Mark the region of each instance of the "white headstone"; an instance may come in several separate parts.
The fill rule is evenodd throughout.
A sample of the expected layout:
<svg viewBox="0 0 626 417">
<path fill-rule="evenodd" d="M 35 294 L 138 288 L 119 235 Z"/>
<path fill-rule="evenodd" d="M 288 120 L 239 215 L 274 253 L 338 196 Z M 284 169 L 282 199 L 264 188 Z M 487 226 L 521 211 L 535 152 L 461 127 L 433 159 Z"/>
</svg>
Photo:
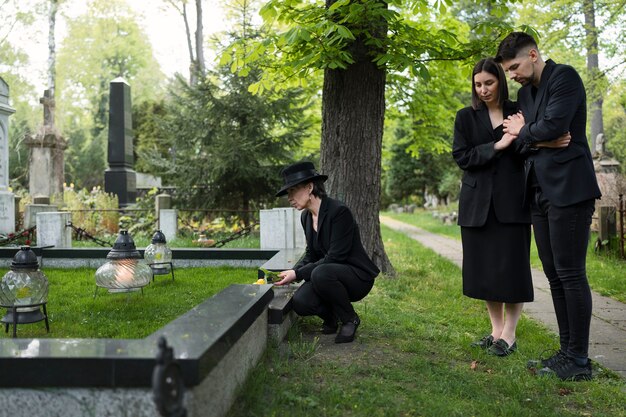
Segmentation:
<svg viewBox="0 0 626 417">
<path fill-rule="evenodd" d="M 41 212 L 57 212 L 59 208 L 55 205 L 39 204 L 28 204 L 25 206 L 24 219 L 24 229 L 27 229 L 36 226 L 36 215 Z"/>
<path fill-rule="evenodd" d="M 15 232 L 15 201 L 14 194 L 10 192 L 6 191 L 0 191 L 0 234 L 7 235 Z"/>
<path fill-rule="evenodd" d="M 260 211 L 260 243 L 261 249 L 303 248 L 306 246 L 304 233 L 300 221 L 300 212 L 292 208 L 275 208 L 273 209 Z"/>
<path fill-rule="evenodd" d="M 9 88 L 4 80 L 0 77 L 0 234 L 7 234 L 15 232 L 15 201 L 14 194 L 9 191 L 9 168 L 8 170 L 9 156 L 8 136 L 9 128 L 9 116 L 16 111 L 9 105 Z"/>
<path fill-rule="evenodd" d="M 165 236 L 167 241 L 175 239 L 177 234 L 177 209 L 161 209 L 159 212 L 159 224 L 158 228 L 162 231 Z"/>
<path fill-rule="evenodd" d="M 53 245 L 57 248 L 71 248 L 72 246 L 71 233 L 72 229 L 66 225 L 71 221 L 71 213 L 67 212 L 41 212 L 36 214 L 36 222 L 37 246 L 46 246 Z"/>
</svg>

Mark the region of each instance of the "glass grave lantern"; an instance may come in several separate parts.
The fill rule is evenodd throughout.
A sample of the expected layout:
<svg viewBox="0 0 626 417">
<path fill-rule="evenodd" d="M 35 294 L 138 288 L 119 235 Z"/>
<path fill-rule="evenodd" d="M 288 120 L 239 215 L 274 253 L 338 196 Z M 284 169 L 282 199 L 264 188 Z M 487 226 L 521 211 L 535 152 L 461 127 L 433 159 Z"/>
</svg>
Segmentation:
<svg viewBox="0 0 626 417">
<path fill-rule="evenodd" d="M 0 321 L 5 324 L 5 331 L 8 332 L 9 325 L 13 323 L 13 337 L 16 337 L 17 324 L 33 323 L 45 320 L 46 329 L 49 333 L 48 317 L 46 308 L 48 293 L 48 279 L 40 269 L 36 254 L 29 246 L 22 246 L 14 257 L 9 271 L 5 274 L 0 283 L 0 306 L 7 309 L 7 313 Z"/>
<path fill-rule="evenodd" d="M 137 249 L 131 236 L 127 230 L 120 230 L 119 234 L 114 244 L 112 250 L 106 256 L 107 262 L 98 268 L 95 275 L 96 285 L 95 297 L 99 288 L 106 288 L 110 293 L 127 292 L 142 290 L 144 286 L 149 285 L 152 275 L 152 270 L 146 263 Z"/>
<path fill-rule="evenodd" d="M 152 270 L 154 280 L 154 275 L 164 275 L 172 272 L 172 279 L 174 279 L 174 274 L 172 260 L 172 251 L 166 244 L 166 240 L 165 236 L 161 230 L 157 230 L 152 237 L 151 244 L 145 249 L 144 258 Z"/>
</svg>

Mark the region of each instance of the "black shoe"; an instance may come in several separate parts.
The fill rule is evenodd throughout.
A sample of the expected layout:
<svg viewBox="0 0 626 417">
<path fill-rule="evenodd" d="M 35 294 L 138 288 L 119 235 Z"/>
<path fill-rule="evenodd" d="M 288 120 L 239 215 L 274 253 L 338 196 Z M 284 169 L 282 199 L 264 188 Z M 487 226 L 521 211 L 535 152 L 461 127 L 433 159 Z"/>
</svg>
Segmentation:
<svg viewBox="0 0 626 417">
<path fill-rule="evenodd" d="M 501 357 L 507 356 L 513 353 L 517 350 L 517 345 L 515 341 L 511 346 L 503 339 L 498 339 L 488 348 L 488 353 Z"/>
<path fill-rule="evenodd" d="M 336 334 L 338 329 L 338 323 L 335 321 L 329 321 L 331 322 L 324 321 L 321 329 L 321 333 L 324 334 Z"/>
<path fill-rule="evenodd" d="M 493 344 L 494 340 L 493 336 L 490 334 L 481 338 L 481 339 L 471 343 L 471 346 L 475 347 L 479 347 L 483 349 L 488 349 Z"/>
<path fill-rule="evenodd" d="M 535 369 L 550 368 L 556 364 L 562 358 L 566 356 L 560 348 L 555 354 L 545 359 L 533 360 L 529 360 L 527 363 L 527 369 Z"/>
<path fill-rule="evenodd" d="M 348 343 L 353 341 L 355 337 L 357 328 L 360 324 L 360 319 L 356 314 L 354 319 L 346 323 L 342 323 L 340 330 L 335 339 L 335 343 Z"/>
<path fill-rule="evenodd" d="M 556 361 L 551 367 L 544 367 L 537 372 L 537 375 L 542 376 L 555 376 L 564 381 L 573 381 L 588 380 L 592 379 L 592 372 L 591 361 L 588 360 L 586 365 L 582 366 L 577 365 L 573 358 L 566 356 L 562 356 L 560 360 Z"/>
</svg>

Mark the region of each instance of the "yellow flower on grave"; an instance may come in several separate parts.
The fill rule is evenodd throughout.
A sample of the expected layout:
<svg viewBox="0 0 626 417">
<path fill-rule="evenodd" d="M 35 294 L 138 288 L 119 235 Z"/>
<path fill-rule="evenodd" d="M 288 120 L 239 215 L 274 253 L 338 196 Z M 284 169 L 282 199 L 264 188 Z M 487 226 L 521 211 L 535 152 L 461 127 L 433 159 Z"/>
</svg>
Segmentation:
<svg viewBox="0 0 626 417">
<path fill-rule="evenodd" d="M 261 278 L 259 279 L 254 283 L 258 285 L 260 285 L 268 283 L 264 280 L 266 279 Z"/>
</svg>

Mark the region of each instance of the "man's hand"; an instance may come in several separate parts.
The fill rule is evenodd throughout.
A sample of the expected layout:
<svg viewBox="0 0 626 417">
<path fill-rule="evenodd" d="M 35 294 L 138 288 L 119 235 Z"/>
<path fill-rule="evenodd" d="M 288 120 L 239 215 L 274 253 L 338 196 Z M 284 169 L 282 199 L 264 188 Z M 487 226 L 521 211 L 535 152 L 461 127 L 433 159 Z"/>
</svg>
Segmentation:
<svg viewBox="0 0 626 417">
<path fill-rule="evenodd" d="M 503 121 L 504 132 L 515 136 L 519 135 L 520 130 L 525 124 L 525 120 L 521 112 L 519 112 L 516 114 L 508 116 L 508 118 Z"/>
<path fill-rule="evenodd" d="M 288 284 L 296 280 L 296 274 L 294 270 L 286 270 L 278 273 L 279 278 L 282 280 L 278 281 L 273 284 L 278 286 Z"/>
<path fill-rule="evenodd" d="M 564 148 L 568 147 L 571 140 L 571 136 L 569 131 L 558 138 L 551 141 L 538 142 L 534 144 L 535 147 L 540 148 Z"/>
</svg>

